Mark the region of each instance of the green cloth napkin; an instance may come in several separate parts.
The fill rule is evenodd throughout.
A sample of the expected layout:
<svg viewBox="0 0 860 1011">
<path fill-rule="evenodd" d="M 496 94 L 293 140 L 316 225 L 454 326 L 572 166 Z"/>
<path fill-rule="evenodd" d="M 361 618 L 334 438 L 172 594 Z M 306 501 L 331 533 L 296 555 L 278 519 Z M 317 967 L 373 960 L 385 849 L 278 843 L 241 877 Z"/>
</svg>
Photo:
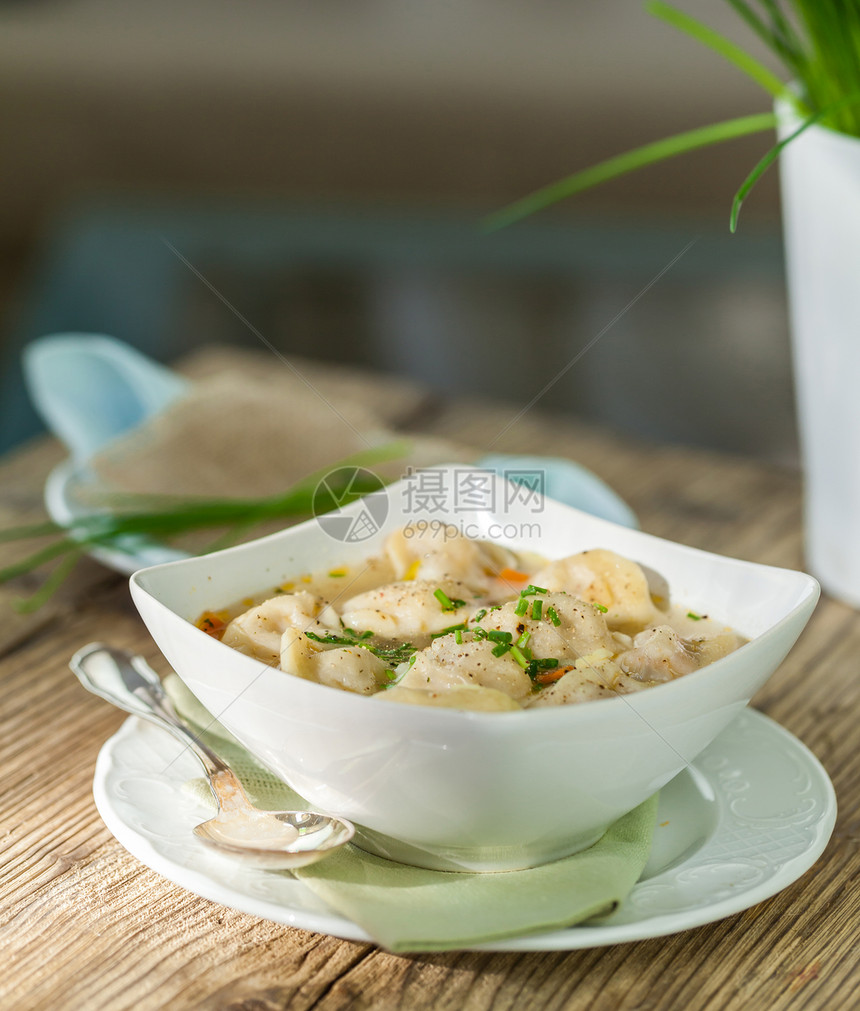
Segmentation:
<svg viewBox="0 0 860 1011">
<path fill-rule="evenodd" d="M 434 871 L 405 865 L 371 855 L 350 844 L 316 864 L 294 870 L 293 874 L 337 912 L 363 928 L 375 941 L 392 952 L 455 950 L 485 942 L 563 928 L 612 911 L 632 889 L 648 860 L 656 817 L 657 794 L 614 823 L 599 841 L 586 850 L 540 867 L 500 873 L 465 873 Z M 254 803 L 268 809 L 303 809 L 308 803 L 252 758 L 210 715 L 173 674 L 164 683 L 177 708 L 220 755 L 233 767 Z M 197 779 L 186 785 L 197 797 L 215 805 L 205 779 Z"/>
</svg>

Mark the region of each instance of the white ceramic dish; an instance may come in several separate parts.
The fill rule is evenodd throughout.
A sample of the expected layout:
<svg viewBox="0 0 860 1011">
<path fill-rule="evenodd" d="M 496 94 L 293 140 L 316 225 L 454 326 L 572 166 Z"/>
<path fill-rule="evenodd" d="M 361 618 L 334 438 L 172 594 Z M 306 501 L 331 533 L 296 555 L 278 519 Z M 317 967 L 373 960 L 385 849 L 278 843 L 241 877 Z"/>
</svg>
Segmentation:
<svg viewBox="0 0 860 1011">
<path fill-rule="evenodd" d="M 638 884 L 615 913 L 598 923 L 476 946 L 485 949 L 520 951 L 579 949 L 655 937 L 695 927 L 744 910 L 780 891 L 806 871 L 823 851 L 835 823 L 836 803 L 832 785 L 817 759 L 790 733 L 757 712 L 749 710 L 739 715 L 700 756 L 662 791 L 651 858 Z M 292 876 L 239 866 L 203 847 L 190 831 L 207 812 L 183 784 L 200 773 L 195 760 L 167 733 L 142 721 L 131 718 L 101 749 L 94 778 L 94 794 L 100 814 L 111 832 L 127 850 L 159 874 L 205 898 L 278 923 L 359 941 L 370 940 L 362 929 L 324 904 L 306 885 Z"/>
<path fill-rule="evenodd" d="M 712 555 L 609 523 L 548 499 L 536 504 L 510 494 L 510 485 L 492 475 L 497 509 L 458 511 L 455 500 L 428 517 L 461 525 L 466 532 L 557 558 L 585 548 L 610 547 L 666 577 L 674 597 L 695 610 L 719 617 L 753 640 L 733 654 L 693 674 L 634 695 L 580 705 L 507 713 L 476 713 L 408 706 L 346 693 L 291 676 L 238 653 L 195 628 L 192 621 L 205 609 L 216 609 L 301 573 L 341 562 L 351 563 L 377 550 L 388 532 L 416 518 L 408 480 L 390 487 L 388 517 L 372 537 L 349 545 L 334 539 L 315 521 L 212 555 L 162 565 L 136 573 L 130 582 L 133 598 L 157 644 L 193 693 L 251 752 L 315 806 L 357 822 L 362 846 L 396 859 L 432 867 L 489 870 L 511 869 L 553 860 L 590 844 L 615 820 L 674 778 L 727 726 L 774 671 L 798 636 L 817 602 L 818 584 L 805 574 Z M 360 500 L 343 511 L 347 520 L 363 513 Z"/>
</svg>

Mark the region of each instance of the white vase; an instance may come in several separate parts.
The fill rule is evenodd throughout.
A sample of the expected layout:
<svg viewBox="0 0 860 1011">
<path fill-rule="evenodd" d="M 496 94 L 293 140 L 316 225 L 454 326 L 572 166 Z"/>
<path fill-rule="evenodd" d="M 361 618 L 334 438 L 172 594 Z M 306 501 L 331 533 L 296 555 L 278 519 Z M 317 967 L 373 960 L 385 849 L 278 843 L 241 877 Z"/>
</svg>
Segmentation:
<svg viewBox="0 0 860 1011">
<path fill-rule="evenodd" d="M 801 455 L 804 471 L 806 565 L 829 593 L 855 606 L 860 606 L 860 140 L 814 125 L 785 147 L 780 158 L 783 218 Z M 787 108 L 777 105 L 781 121 L 780 136 L 786 136 L 798 124 Z"/>
</svg>

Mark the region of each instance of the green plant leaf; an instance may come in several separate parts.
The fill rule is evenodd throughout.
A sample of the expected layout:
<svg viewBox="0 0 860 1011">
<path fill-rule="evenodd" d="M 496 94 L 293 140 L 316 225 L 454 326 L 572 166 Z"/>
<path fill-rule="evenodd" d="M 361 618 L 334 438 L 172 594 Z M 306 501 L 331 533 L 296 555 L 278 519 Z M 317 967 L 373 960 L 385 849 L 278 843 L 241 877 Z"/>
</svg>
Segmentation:
<svg viewBox="0 0 860 1011">
<path fill-rule="evenodd" d="M 696 19 L 660 0 L 651 0 L 644 6 L 647 12 L 692 37 L 702 44 L 711 49 L 736 66 L 754 80 L 774 97 L 782 95 L 785 90 L 785 84 L 773 73 L 739 46 L 732 42 L 724 36 Z"/>
<path fill-rule="evenodd" d="M 13 602 L 13 608 L 19 613 L 24 614 L 31 613 L 45 604 L 58 590 L 71 574 L 84 549 L 80 549 L 75 552 L 66 556 L 54 569 L 37 591 L 28 598 L 19 598 Z"/>
<path fill-rule="evenodd" d="M 809 128 L 844 106 L 860 104 L 860 94 L 846 96 L 821 110 L 807 117 L 795 131 L 772 147 L 760 160 L 746 178 L 736 193 L 733 200 L 730 218 L 730 232 L 735 233 L 741 207 L 746 197 L 761 177 L 777 159 L 784 148 Z"/>
<path fill-rule="evenodd" d="M 764 113 L 734 119 L 699 128 L 651 143 L 617 156 L 544 187 L 488 216 L 484 221 L 485 228 L 490 231 L 497 230 L 570 196 L 637 169 L 696 149 L 754 133 L 773 130 L 776 124 L 776 116 L 772 113 Z"/>
<path fill-rule="evenodd" d="M 762 40 L 784 62 L 794 78 L 800 74 L 804 59 L 801 44 L 792 27 L 773 0 L 760 0 L 761 4 L 770 15 L 772 23 L 770 27 L 752 10 L 751 5 L 744 0 L 726 0 L 735 11 Z"/>
</svg>

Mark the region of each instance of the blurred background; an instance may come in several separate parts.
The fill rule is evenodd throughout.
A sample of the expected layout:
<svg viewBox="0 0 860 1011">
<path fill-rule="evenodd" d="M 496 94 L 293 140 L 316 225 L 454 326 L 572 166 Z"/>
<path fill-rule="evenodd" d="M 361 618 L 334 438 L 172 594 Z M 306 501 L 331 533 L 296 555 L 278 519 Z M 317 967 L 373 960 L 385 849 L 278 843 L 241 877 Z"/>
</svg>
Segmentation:
<svg viewBox="0 0 860 1011">
<path fill-rule="evenodd" d="M 259 338 L 211 292 L 188 263 L 281 352 L 373 367 L 417 380 L 439 392 L 527 403 L 611 322 L 617 320 L 539 401 L 542 408 L 592 419 L 647 438 L 718 448 L 791 464 L 796 452 L 776 173 L 767 175 L 746 204 L 738 235 L 727 231 L 732 194 L 772 140 L 763 134 L 674 160 L 613 182 L 496 234 L 482 231 L 482 216 L 548 182 L 641 143 L 728 117 L 767 110 L 768 98 L 734 68 L 646 14 L 637 0 L 457 0 L 335 0 L 314 4 L 289 0 L 36 0 L 0 3 L 0 150 L 0 448 L 12 447 L 40 430 L 21 385 L 20 350 L 34 336 L 66 331 L 110 333 L 166 363 L 210 343 L 260 347 Z M 726 2 L 684 0 L 680 5 L 768 60 Z M 694 239 L 684 255 L 620 317 L 627 305 Z"/>
</svg>

